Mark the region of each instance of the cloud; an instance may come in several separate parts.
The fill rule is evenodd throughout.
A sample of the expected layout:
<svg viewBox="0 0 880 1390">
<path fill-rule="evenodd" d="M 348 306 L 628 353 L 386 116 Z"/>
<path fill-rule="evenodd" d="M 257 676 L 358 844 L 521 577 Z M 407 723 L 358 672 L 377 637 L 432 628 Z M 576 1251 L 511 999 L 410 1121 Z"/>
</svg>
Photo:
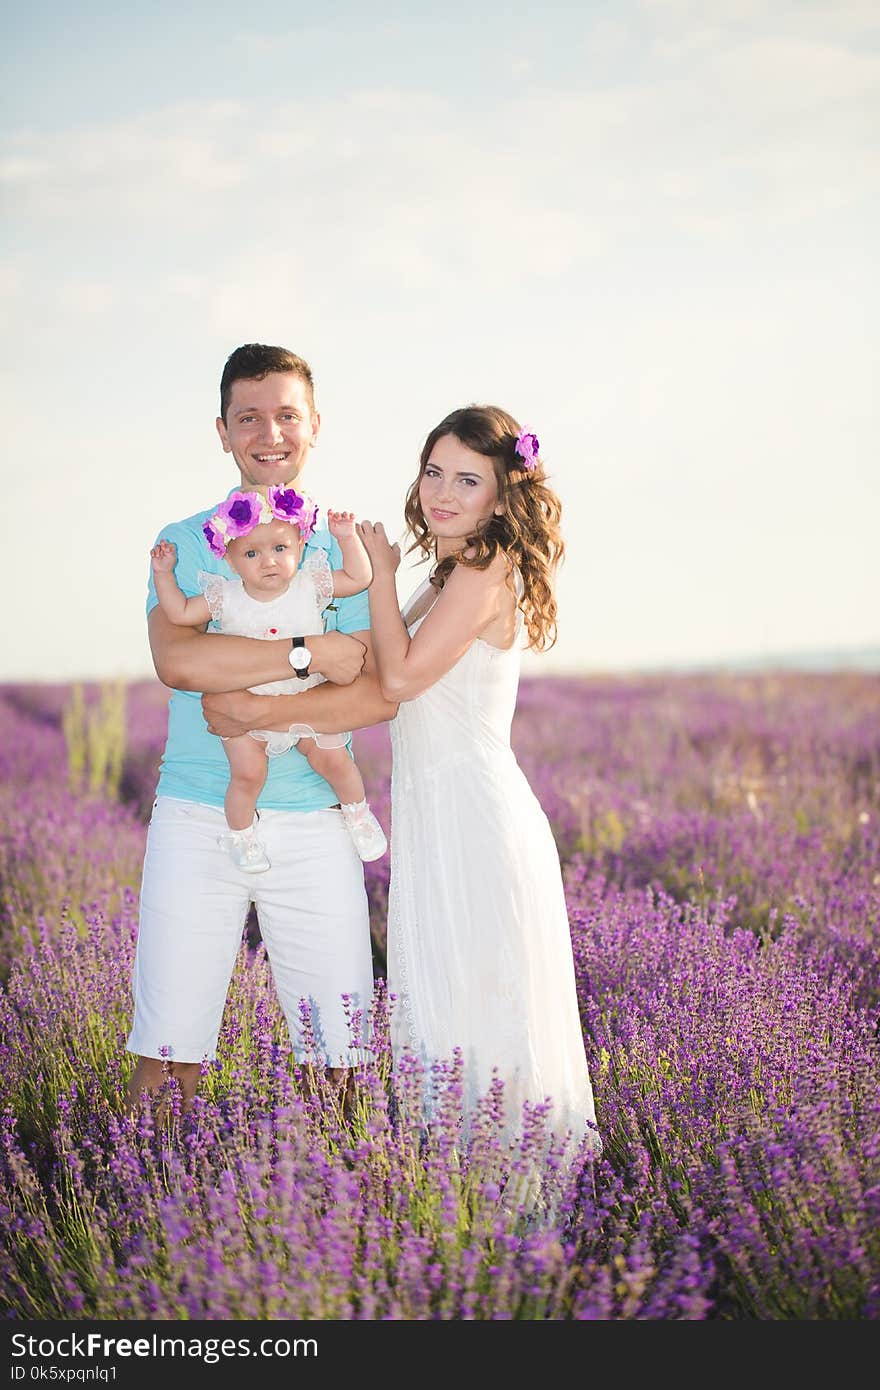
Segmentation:
<svg viewBox="0 0 880 1390">
<path fill-rule="evenodd" d="M 752 33 L 747 22 L 768 12 L 762 6 L 725 4 L 703 23 L 682 0 L 657 0 L 647 10 L 664 23 L 642 80 L 566 90 L 529 83 L 492 112 L 476 113 L 439 94 L 366 89 L 325 102 L 179 104 L 99 127 L 16 134 L 8 140 L 0 172 L 9 187 L 13 229 L 23 244 L 46 219 L 65 219 L 67 241 L 99 244 L 123 237 L 142 252 L 145 276 L 171 237 L 179 271 L 193 275 L 214 259 L 214 248 L 246 240 L 263 254 L 290 248 L 296 260 L 334 257 L 344 275 L 393 275 L 413 290 L 447 285 L 477 272 L 499 285 L 512 274 L 540 281 L 559 276 L 644 233 L 730 240 L 751 227 L 810 216 L 817 208 L 859 203 L 878 171 L 868 135 L 877 116 L 880 56 L 843 43 L 784 32 Z M 718 16 L 742 20 L 732 36 Z M 688 16 L 687 33 L 669 22 Z"/>
<path fill-rule="evenodd" d="M 718 625 L 721 606 L 698 578 L 707 565 L 727 566 L 723 621 L 739 646 L 769 605 L 765 572 L 742 577 L 744 547 L 799 575 L 805 553 L 822 557 L 776 625 L 775 644 L 803 638 L 823 602 L 866 623 L 871 584 L 846 581 L 848 557 L 869 543 L 870 510 L 844 495 L 876 436 L 868 265 L 874 259 L 878 55 L 867 41 L 874 6 L 645 0 L 634 28 L 628 4 L 577 38 L 591 77 L 567 80 L 512 34 L 495 56 L 506 72 L 524 51 L 531 65 L 497 97 L 447 84 L 416 92 L 369 84 L 306 102 L 258 95 L 232 103 L 177 102 L 123 121 L 12 132 L 0 145 L 8 254 L 0 267 L 9 345 L 10 454 L 29 458 L 15 483 L 30 500 L 54 470 L 86 493 L 117 475 L 149 478 L 142 509 L 118 522 L 118 565 L 141 569 L 153 527 L 213 496 L 225 462 L 211 428 L 222 352 L 253 337 L 292 344 L 315 361 L 325 422 L 315 477 L 331 481 L 339 503 L 393 522 L 426 425 L 463 399 L 495 399 L 530 418 L 549 443 L 574 540 L 562 587 L 567 616 L 555 663 L 670 647 L 697 650 Z M 65 434 L 63 458 L 46 423 L 45 382 L 50 379 Z M 836 518 L 847 539 L 828 550 Z"/>
<path fill-rule="evenodd" d="M 799 35 L 829 37 L 855 46 L 864 38 L 877 35 L 877 14 L 875 0 L 713 0 L 710 6 L 702 0 L 640 0 L 638 7 L 643 17 L 654 22 L 660 32 L 669 31 L 699 38 L 707 34 L 714 35 L 720 32 L 745 35 L 794 32 Z"/>
<path fill-rule="evenodd" d="M 0 183 L 16 185 L 23 185 L 29 183 L 35 183 L 51 173 L 51 165 L 47 162 L 38 158 L 24 157 L 18 157 L 13 153 L 0 161 Z"/>
</svg>

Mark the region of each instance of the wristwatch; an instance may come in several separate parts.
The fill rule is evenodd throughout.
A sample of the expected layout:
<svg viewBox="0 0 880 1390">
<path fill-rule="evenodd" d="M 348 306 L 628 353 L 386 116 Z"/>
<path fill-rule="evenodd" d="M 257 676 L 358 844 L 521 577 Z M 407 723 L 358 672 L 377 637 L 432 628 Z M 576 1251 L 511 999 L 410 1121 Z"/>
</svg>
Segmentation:
<svg viewBox="0 0 880 1390">
<path fill-rule="evenodd" d="M 292 645 L 288 658 L 290 664 L 297 676 L 304 679 L 309 676 L 312 653 L 306 646 L 304 637 L 293 637 Z"/>
</svg>

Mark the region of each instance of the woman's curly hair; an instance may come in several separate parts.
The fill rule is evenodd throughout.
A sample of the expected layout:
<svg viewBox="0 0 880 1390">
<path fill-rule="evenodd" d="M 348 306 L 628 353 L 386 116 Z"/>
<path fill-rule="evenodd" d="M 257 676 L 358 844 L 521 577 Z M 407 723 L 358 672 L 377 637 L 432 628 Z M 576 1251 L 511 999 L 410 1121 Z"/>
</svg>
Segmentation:
<svg viewBox="0 0 880 1390">
<path fill-rule="evenodd" d="M 492 460 L 498 488 L 498 503 L 503 509 L 502 515 L 493 514 L 465 539 L 460 552 L 439 562 L 430 582 L 440 589 L 456 564 L 485 570 L 500 550 L 518 567 L 525 587 L 520 603 L 531 648 L 539 652 L 553 646 L 557 636 L 556 607 L 553 584 L 556 568 L 565 553 L 559 526 L 562 504 L 548 485 L 540 457 L 528 471 L 514 448 L 521 428 L 513 417 L 498 407 L 472 404 L 452 412 L 430 432 L 422 449 L 418 476 L 408 491 L 405 507 L 405 522 L 414 539 L 407 552 L 419 549 L 427 556 L 435 555 L 435 541 L 421 508 L 419 490 L 423 473 L 437 440 L 451 434 L 466 447 Z"/>
</svg>

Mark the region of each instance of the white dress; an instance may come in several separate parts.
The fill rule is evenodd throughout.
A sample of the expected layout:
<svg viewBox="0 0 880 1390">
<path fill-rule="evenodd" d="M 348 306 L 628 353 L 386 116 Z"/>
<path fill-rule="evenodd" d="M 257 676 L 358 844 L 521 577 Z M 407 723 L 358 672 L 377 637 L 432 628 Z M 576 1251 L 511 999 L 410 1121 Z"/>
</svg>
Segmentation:
<svg viewBox="0 0 880 1390">
<path fill-rule="evenodd" d="M 519 1127 L 523 1102 L 552 1101 L 551 1129 L 601 1149 L 578 1009 L 570 932 L 557 848 L 548 821 L 511 749 L 510 732 L 519 682 L 521 613 L 513 646 L 502 651 L 478 639 L 446 674 L 420 696 L 402 703 L 390 727 L 392 746 L 391 874 L 388 933 L 388 987 L 393 995 L 391 1038 L 395 1063 L 409 1047 L 427 1066 L 461 1048 L 465 1067 L 465 1115 L 490 1085 L 494 1067 L 505 1085 L 506 1131 L 510 1137 Z M 410 611 L 429 583 L 427 579 L 409 601 Z M 407 626 L 412 636 L 427 613 Z"/>
<path fill-rule="evenodd" d="M 220 575 L 199 572 L 198 584 L 208 603 L 213 623 L 222 633 L 269 640 L 321 634 L 324 630 L 322 612 L 333 597 L 333 578 L 325 552 L 320 549 L 309 554 L 285 591 L 267 602 L 257 600 L 248 595 L 240 579 L 227 579 Z M 252 729 L 251 736 L 267 743 L 267 754 L 272 757 L 287 752 L 303 737 L 312 737 L 320 747 L 339 748 L 347 742 L 349 734 L 318 734 L 306 724 L 294 724 L 288 732 Z M 316 672 L 305 678 L 296 677 L 257 685 L 249 689 L 258 694 L 298 694 L 323 682 L 325 678 Z"/>
</svg>

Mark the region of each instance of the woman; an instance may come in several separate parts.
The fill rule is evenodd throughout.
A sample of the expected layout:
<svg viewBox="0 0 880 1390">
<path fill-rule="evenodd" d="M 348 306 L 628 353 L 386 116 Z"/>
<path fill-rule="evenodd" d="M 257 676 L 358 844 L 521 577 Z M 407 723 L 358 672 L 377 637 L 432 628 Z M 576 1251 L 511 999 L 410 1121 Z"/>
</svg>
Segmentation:
<svg viewBox="0 0 880 1390">
<path fill-rule="evenodd" d="M 382 693 L 400 706 L 392 724 L 392 859 L 388 934 L 389 990 L 399 999 L 392 1015 L 392 1044 L 396 1060 L 409 1047 L 428 1065 L 460 1048 L 464 1059 L 466 1113 L 490 1086 L 494 1069 L 504 1082 L 508 1133 L 518 1129 L 524 1102 L 552 1101 L 552 1129 L 600 1147 L 577 1002 L 571 943 L 558 854 L 548 822 L 511 750 L 510 730 L 518 686 L 520 637 L 525 626 L 529 646 L 541 650 L 555 640 L 554 571 L 564 549 L 559 531 L 560 503 L 546 483 L 536 438 L 498 407 L 468 406 L 449 415 L 426 437 L 419 473 L 407 496 L 405 515 L 414 545 L 437 563 L 400 614 L 394 581 L 401 554 L 378 523 L 361 522 L 359 530 L 374 568 L 370 599 L 372 640 Z"/>
</svg>

